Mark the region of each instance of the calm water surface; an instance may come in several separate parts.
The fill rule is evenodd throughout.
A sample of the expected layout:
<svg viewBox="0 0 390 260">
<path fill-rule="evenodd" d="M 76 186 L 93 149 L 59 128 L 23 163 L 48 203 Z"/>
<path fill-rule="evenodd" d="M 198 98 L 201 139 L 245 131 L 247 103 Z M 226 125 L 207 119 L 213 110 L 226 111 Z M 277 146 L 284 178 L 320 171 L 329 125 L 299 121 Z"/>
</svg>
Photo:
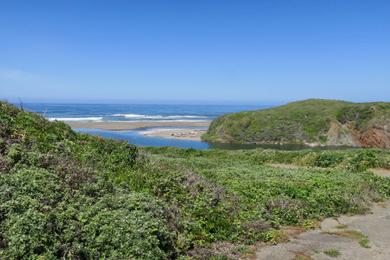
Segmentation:
<svg viewBox="0 0 390 260">
<path fill-rule="evenodd" d="M 314 148 L 302 145 L 271 145 L 263 144 L 265 145 L 233 144 L 226 144 L 210 143 L 202 141 L 182 140 L 183 139 L 166 138 L 146 136 L 140 134 L 138 130 L 125 131 L 114 131 L 95 129 L 75 129 L 76 131 L 100 136 L 105 138 L 109 138 L 127 141 L 129 143 L 141 146 L 155 146 L 157 147 L 170 146 L 182 148 L 189 148 L 201 150 L 210 149 L 226 149 L 230 150 L 243 149 L 250 149 L 261 148 L 266 149 L 289 150 L 316 149 L 322 150 L 337 149 L 345 149 L 350 147 L 318 147 Z M 141 131 L 146 130 L 146 128 L 139 129 Z M 154 129 L 152 128 L 147 128 L 148 129 Z"/>
</svg>

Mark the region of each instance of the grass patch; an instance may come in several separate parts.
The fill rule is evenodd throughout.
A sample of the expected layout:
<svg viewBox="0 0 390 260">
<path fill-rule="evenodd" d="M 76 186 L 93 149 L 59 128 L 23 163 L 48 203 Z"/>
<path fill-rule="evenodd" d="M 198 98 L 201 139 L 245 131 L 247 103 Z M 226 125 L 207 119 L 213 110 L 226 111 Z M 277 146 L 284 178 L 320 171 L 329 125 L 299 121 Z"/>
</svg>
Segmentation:
<svg viewBox="0 0 390 260">
<path fill-rule="evenodd" d="M 264 241 L 274 245 L 280 243 L 287 242 L 289 239 L 288 234 L 282 230 L 271 230 L 266 232 L 265 232 L 263 236 L 264 236 Z"/>
<path fill-rule="evenodd" d="M 336 249 L 328 249 L 324 251 L 324 255 L 325 254 L 331 257 L 337 257 L 341 255 L 341 253 Z"/>
<path fill-rule="evenodd" d="M 370 242 L 367 236 L 361 232 L 360 231 L 352 230 L 347 230 L 343 231 L 337 232 L 332 232 L 329 234 L 334 234 L 336 235 L 345 237 L 353 239 L 357 241 L 362 247 L 366 248 L 370 248 L 369 242 Z"/>
<path fill-rule="evenodd" d="M 360 240 L 367 237 L 366 236 L 366 235 L 359 231 L 353 230 L 344 230 L 346 231 L 335 232 L 334 234 L 341 236 L 350 238 L 356 240 Z"/>
<path fill-rule="evenodd" d="M 370 243 L 369 245 L 370 241 L 367 239 L 369 238 L 363 238 L 359 240 L 359 243 L 362 247 L 367 248 L 371 248 Z"/>
<path fill-rule="evenodd" d="M 307 255 L 303 252 L 296 252 L 294 257 L 293 260 L 312 260 L 313 258 L 311 256 Z"/>
<path fill-rule="evenodd" d="M 344 224 L 340 224 L 335 227 L 338 229 L 344 229 L 348 228 L 348 226 Z"/>
</svg>

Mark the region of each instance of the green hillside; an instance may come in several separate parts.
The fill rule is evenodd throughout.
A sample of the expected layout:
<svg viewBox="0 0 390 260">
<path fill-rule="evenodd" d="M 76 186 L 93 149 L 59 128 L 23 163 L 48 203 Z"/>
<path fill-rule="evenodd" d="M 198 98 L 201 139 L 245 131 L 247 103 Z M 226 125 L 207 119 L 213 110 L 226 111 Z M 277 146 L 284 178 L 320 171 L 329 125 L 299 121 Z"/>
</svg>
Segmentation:
<svg viewBox="0 0 390 260">
<path fill-rule="evenodd" d="M 390 168 L 390 152 L 386 150 L 309 151 L 289 152 L 268 150 L 230 151 L 217 150 L 201 151 L 167 148 L 140 148 L 122 142 L 76 133 L 62 122 L 49 122 L 37 114 L 26 112 L 0 101 L 0 259 L 184 259 L 189 258 L 202 259 L 234 257 L 249 253 L 248 246 L 258 241 L 277 243 L 286 238 L 281 226 L 314 227 L 317 220 L 327 216 L 335 216 L 345 213 L 360 213 L 366 211 L 371 202 L 385 199 L 390 196 L 390 180 L 376 176 L 366 170 L 373 167 Z M 276 162 L 299 165 L 303 168 L 289 169 L 276 168 L 268 164 Z"/>
<path fill-rule="evenodd" d="M 290 103 L 286 105 L 268 109 L 236 113 L 222 116 L 214 120 L 209 128 L 208 132 L 203 137 L 204 140 L 215 142 L 238 143 L 281 144 L 337 145 L 368 147 L 390 147 L 390 103 L 355 103 L 331 100 L 321 100 L 311 99 L 308 100 Z"/>
</svg>

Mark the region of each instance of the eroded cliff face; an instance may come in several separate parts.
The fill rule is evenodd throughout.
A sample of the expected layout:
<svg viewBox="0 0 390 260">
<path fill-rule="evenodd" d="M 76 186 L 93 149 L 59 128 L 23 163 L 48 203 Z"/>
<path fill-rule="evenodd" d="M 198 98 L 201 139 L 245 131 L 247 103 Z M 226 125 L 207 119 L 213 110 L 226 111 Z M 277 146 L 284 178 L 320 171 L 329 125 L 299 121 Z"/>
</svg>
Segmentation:
<svg viewBox="0 0 390 260">
<path fill-rule="evenodd" d="M 330 128 L 327 134 L 328 139 L 326 144 L 334 146 L 351 146 L 355 147 L 376 148 L 390 148 L 390 124 L 375 125 L 365 130 L 359 130 L 351 123 L 342 124 L 336 121 L 337 122 L 331 122 Z"/>
<path fill-rule="evenodd" d="M 367 131 L 361 134 L 359 139 L 362 147 L 371 147 L 386 148 L 390 148 L 390 127 L 389 125 L 386 125 L 382 126 L 375 126 L 370 129 Z"/>
</svg>

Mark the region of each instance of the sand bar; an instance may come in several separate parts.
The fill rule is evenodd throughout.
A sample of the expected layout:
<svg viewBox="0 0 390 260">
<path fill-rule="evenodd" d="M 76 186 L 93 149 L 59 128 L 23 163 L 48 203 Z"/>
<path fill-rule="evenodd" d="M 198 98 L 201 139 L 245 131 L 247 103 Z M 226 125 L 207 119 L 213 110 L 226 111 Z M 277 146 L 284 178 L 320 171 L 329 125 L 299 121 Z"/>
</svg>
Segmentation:
<svg viewBox="0 0 390 260">
<path fill-rule="evenodd" d="M 187 129 L 153 129 L 139 132 L 145 136 L 159 137 L 166 138 L 182 139 L 187 140 L 200 141 L 201 139 L 201 135 L 205 133 L 208 130 L 193 129 L 188 128 L 190 129 L 185 128 Z"/>
<path fill-rule="evenodd" d="M 210 121 L 171 121 L 173 122 L 165 121 L 155 121 L 133 122 L 104 122 L 82 121 L 67 121 L 65 122 L 73 128 L 93 128 L 97 129 L 117 131 L 122 130 L 132 130 L 140 128 L 163 127 L 207 127 L 210 125 Z"/>
</svg>

